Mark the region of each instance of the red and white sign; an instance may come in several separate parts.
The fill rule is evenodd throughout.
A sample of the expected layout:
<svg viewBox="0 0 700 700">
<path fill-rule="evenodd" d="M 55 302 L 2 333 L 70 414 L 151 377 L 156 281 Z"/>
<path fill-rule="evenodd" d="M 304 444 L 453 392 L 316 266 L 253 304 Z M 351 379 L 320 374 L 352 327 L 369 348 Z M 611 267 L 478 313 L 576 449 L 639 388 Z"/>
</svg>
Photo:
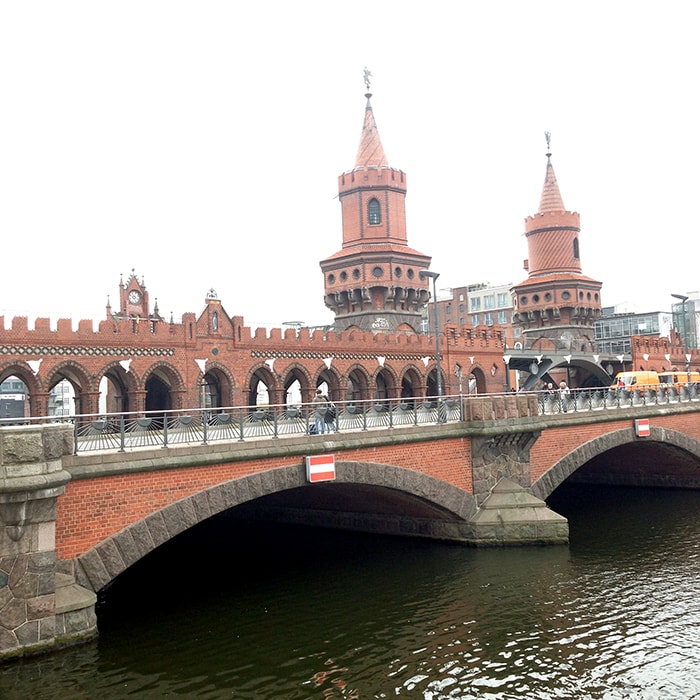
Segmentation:
<svg viewBox="0 0 700 700">
<path fill-rule="evenodd" d="M 335 457 L 330 453 L 325 455 L 306 456 L 306 469 L 308 481 L 312 483 L 326 481 L 331 481 L 335 479 Z"/>
<path fill-rule="evenodd" d="M 636 419 L 635 422 L 635 432 L 637 437 L 645 437 L 650 435 L 650 426 L 649 419 Z"/>
</svg>

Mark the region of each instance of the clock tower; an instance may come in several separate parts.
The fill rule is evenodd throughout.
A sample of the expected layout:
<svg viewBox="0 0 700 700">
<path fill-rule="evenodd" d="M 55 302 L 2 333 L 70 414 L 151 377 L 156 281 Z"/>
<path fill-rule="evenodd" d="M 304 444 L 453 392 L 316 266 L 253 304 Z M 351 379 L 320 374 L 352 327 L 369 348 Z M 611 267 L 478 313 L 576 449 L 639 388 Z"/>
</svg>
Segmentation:
<svg viewBox="0 0 700 700">
<path fill-rule="evenodd" d="M 132 269 L 131 274 L 125 283 L 121 278 L 119 286 L 119 311 L 115 313 L 111 313 L 111 308 L 108 303 L 107 311 L 109 316 L 115 317 L 137 319 L 153 319 L 162 320 L 158 312 L 157 301 L 153 313 L 150 312 L 149 297 L 143 278 L 139 280 Z"/>
</svg>

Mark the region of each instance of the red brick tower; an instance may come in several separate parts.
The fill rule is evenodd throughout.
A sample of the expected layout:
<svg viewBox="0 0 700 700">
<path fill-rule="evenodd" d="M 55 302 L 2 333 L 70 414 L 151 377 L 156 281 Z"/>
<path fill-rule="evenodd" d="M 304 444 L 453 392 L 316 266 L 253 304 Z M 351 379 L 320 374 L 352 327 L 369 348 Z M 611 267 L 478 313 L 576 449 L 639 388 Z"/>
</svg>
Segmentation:
<svg viewBox="0 0 700 700">
<path fill-rule="evenodd" d="M 341 250 L 320 262 L 324 277 L 325 305 L 335 313 L 335 327 L 341 330 L 356 326 L 365 331 L 388 332 L 399 330 L 420 330 L 421 309 L 429 299 L 428 279 L 422 280 L 418 271 L 427 267 L 432 259 L 407 246 L 405 206 L 406 178 L 404 173 L 389 166 L 378 133 L 370 101 L 369 74 L 366 70 L 367 102 L 361 140 L 354 168 L 339 176 L 339 197 L 342 209 L 343 242 Z"/>
<path fill-rule="evenodd" d="M 546 175 L 538 213 L 525 219 L 525 232 L 529 253 L 524 267 L 529 273 L 529 278 L 513 288 L 514 298 L 514 324 L 522 328 L 526 348 L 533 347 L 540 338 L 551 339 L 557 349 L 580 351 L 593 349 L 593 324 L 602 313 L 600 294 L 602 283 L 581 274 L 579 237 L 580 231 L 580 214 L 565 209 L 551 161 L 551 153 L 547 152 Z M 545 135 L 549 152 L 549 134 Z"/>
</svg>

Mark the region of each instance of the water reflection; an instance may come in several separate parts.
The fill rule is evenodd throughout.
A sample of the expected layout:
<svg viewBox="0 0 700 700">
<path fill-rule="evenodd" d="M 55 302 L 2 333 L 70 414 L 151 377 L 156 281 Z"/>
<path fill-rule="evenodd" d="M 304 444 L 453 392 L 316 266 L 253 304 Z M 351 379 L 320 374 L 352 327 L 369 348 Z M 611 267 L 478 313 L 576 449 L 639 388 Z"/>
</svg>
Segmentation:
<svg viewBox="0 0 700 700">
<path fill-rule="evenodd" d="M 28 661 L 3 669 L 0 681 L 1 698 L 93 698 L 158 697 L 274 699 L 357 698 L 492 699 L 529 698 L 698 698 L 700 554 L 700 492 L 578 489 L 560 494 L 552 507 L 570 517 L 571 546 L 524 549 L 478 550 L 452 545 L 243 523 L 209 524 L 134 567 L 110 589 L 100 612 L 101 635 L 98 641 L 47 659 Z"/>
</svg>

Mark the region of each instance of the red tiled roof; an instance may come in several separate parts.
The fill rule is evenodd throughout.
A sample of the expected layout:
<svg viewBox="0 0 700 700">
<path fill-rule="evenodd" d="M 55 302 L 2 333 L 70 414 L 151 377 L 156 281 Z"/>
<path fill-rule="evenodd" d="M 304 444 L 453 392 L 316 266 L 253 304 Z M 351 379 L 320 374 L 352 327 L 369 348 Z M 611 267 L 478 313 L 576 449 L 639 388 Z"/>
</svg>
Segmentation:
<svg viewBox="0 0 700 700">
<path fill-rule="evenodd" d="M 561 196 L 556 178 L 550 158 L 548 157 L 545 180 L 541 197 L 539 209 L 539 213 L 550 211 L 564 211 L 565 207 Z"/>
<path fill-rule="evenodd" d="M 383 149 L 375 121 L 370 100 L 371 95 L 368 94 L 361 140 L 357 154 L 355 168 L 374 167 L 388 167 L 388 162 Z"/>
</svg>

